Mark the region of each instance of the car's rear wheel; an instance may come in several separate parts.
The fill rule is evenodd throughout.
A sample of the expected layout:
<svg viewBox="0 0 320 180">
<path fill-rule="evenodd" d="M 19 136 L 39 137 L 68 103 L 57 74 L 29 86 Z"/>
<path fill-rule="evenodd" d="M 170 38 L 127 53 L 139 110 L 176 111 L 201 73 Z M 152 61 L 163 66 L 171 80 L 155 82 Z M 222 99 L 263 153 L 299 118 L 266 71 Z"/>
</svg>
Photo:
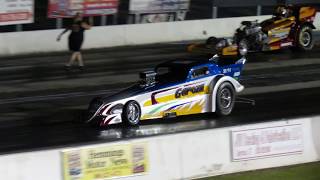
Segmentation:
<svg viewBox="0 0 320 180">
<path fill-rule="evenodd" d="M 220 85 L 216 94 L 216 113 L 220 116 L 225 116 L 231 114 L 232 111 L 234 107 L 235 101 L 235 91 L 233 86 L 228 82 L 225 82 Z"/>
<path fill-rule="evenodd" d="M 138 125 L 140 121 L 141 114 L 141 110 L 139 104 L 135 101 L 129 101 L 124 105 L 122 115 L 122 120 L 124 124 L 132 126 Z"/>
<path fill-rule="evenodd" d="M 298 49 L 298 50 L 305 51 L 312 50 L 312 49 L 314 45 L 312 30 L 312 28 L 308 26 L 303 26 L 298 32 L 298 34 L 296 38 L 296 45 Z"/>
</svg>

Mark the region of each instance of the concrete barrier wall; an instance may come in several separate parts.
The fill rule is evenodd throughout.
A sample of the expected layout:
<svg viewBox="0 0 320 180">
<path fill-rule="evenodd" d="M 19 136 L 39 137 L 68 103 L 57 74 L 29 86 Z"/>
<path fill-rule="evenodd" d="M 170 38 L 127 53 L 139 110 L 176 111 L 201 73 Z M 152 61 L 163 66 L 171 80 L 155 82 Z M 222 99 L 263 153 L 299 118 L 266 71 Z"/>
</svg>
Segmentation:
<svg viewBox="0 0 320 180">
<path fill-rule="evenodd" d="M 314 24 L 319 32 L 320 28 L 320 13 L 319 11 L 316 15 L 315 19 Z"/>
<path fill-rule="evenodd" d="M 210 36 L 225 37 L 232 36 L 236 28 L 239 27 L 241 21 L 248 20 L 256 20 L 261 21 L 271 17 L 269 16 L 254 16 L 250 17 L 224 18 L 204 20 L 186 21 L 175 22 L 146 24 L 126 25 L 95 27 L 86 32 L 86 37 L 83 49 L 101 48 L 119 46 L 136 45 L 179 41 L 205 39 Z M 62 30 L 45 30 L 43 31 L 30 31 L 24 32 L 2 33 L 0 35 L 0 56 L 6 56 L 23 54 L 52 52 L 67 51 L 67 36 L 66 34 L 60 42 L 56 42 L 56 38 Z M 318 13 L 315 22 L 317 29 L 320 29 L 320 13 Z"/>
<path fill-rule="evenodd" d="M 263 20 L 271 16 L 255 16 L 253 17 L 228 18 L 218 19 L 174 22 L 162 23 L 127 25 L 110 26 L 100 27 L 95 27 L 86 32 L 86 37 L 83 49 L 99 48 L 130 45 L 135 45 L 178 41 L 204 39 L 210 36 L 216 36 L 220 37 L 227 36 L 231 36 L 242 20 Z M 37 31 L 5 33 L 0 33 L 0 56 L 16 55 L 21 54 L 66 51 L 67 49 L 67 35 L 64 36 L 60 43 L 56 42 L 56 38 L 63 30 L 45 30 L 43 31 Z"/>
<path fill-rule="evenodd" d="M 86 32 L 86 38 L 83 49 L 101 48 L 119 46 L 136 45 L 179 41 L 205 39 L 210 36 L 225 37 L 232 36 L 235 30 L 243 20 L 256 20 L 261 21 L 271 17 L 269 16 L 254 16 L 250 17 L 226 18 L 203 20 L 188 21 L 161 23 L 113 26 L 95 27 Z M 0 33 L 0 57 L 5 56 L 35 53 L 67 51 L 67 35 L 65 35 L 61 42 L 56 42 L 56 38 L 62 30 L 45 30 L 43 31 L 34 31 L 5 33 Z M 320 13 L 317 13 L 315 24 L 318 30 L 320 28 Z"/>
<path fill-rule="evenodd" d="M 117 145 L 142 142 L 147 144 L 149 161 L 149 170 L 147 174 L 136 176 L 124 177 L 121 179 L 137 179 L 142 180 L 157 179 L 161 180 L 168 179 L 186 179 L 224 174 L 266 168 L 291 165 L 295 164 L 311 162 L 320 160 L 320 117 L 307 118 L 278 121 L 240 126 L 221 128 L 192 132 L 161 136 L 112 143 L 108 143 L 79 147 L 69 147 L 73 149 L 99 147 L 103 146 L 110 147 Z M 62 180 L 62 168 L 61 151 L 69 148 L 14 154 L 0 156 L 0 169 L 1 179 L 20 180 Z M 272 133 L 265 137 L 272 143 L 268 145 L 276 147 L 272 151 L 282 152 L 297 148 L 301 150 L 290 153 L 280 153 L 267 156 L 257 156 L 254 158 L 235 160 L 232 152 L 235 150 L 231 135 L 238 132 L 244 132 L 248 136 L 244 142 L 250 144 L 260 142 L 257 147 L 262 147 L 265 140 L 261 137 L 268 133 Z M 262 129 L 260 138 L 253 139 L 249 136 L 256 137 Z"/>
</svg>

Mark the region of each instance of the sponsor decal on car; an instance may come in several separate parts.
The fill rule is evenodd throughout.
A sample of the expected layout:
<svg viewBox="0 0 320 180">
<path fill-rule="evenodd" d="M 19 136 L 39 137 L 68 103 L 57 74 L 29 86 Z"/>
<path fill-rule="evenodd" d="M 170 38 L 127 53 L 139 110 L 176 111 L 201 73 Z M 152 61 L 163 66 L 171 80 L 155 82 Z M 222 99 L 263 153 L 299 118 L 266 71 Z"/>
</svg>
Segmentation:
<svg viewBox="0 0 320 180">
<path fill-rule="evenodd" d="M 196 94 L 200 92 L 204 92 L 205 87 L 204 84 L 200 84 L 202 85 L 198 85 L 189 87 L 180 88 L 177 90 L 176 90 L 175 94 L 175 98 L 180 98 L 184 96 L 188 96 L 190 94 L 188 93 L 195 94 Z"/>
</svg>

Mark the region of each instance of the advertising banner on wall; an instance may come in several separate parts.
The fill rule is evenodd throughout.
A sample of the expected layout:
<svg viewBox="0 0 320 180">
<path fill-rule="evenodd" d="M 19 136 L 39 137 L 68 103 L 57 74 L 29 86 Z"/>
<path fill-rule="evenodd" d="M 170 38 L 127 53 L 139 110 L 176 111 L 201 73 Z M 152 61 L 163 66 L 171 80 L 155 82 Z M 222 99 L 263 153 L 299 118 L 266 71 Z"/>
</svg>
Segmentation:
<svg viewBox="0 0 320 180">
<path fill-rule="evenodd" d="M 189 9 L 190 4 L 190 0 L 130 0 L 129 9 L 129 14 L 133 14 L 136 16 L 135 23 L 152 23 L 161 22 L 180 21 L 185 20 L 187 12 Z"/>
<path fill-rule="evenodd" d="M 69 17 L 73 16 L 78 12 L 83 14 L 83 16 L 92 16 L 107 15 L 116 14 L 118 11 L 118 6 L 119 0 L 49 0 L 48 9 L 48 17 L 50 18 L 54 18 Z"/>
<path fill-rule="evenodd" d="M 33 23 L 34 19 L 33 14 L 34 16 L 34 0 L 0 0 L 0 25 L 5 25 L 20 24 Z"/>
<path fill-rule="evenodd" d="M 131 14 L 140 13 L 156 13 L 173 12 L 187 10 L 189 9 L 190 0 L 130 0 L 129 9 L 129 10 Z"/>
<path fill-rule="evenodd" d="M 243 160 L 263 158 L 277 156 L 281 156 L 299 153 L 302 153 L 303 149 L 303 130 L 301 124 L 293 124 L 291 125 L 281 125 L 272 127 L 252 128 L 253 129 L 236 130 L 232 131 L 232 157 L 233 161 L 239 161 Z"/>
<path fill-rule="evenodd" d="M 135 143 L 133 144 L 114 145 L 108 146 L 103 146 L 87 148 L 83 148 L 63 151 L 62 154 L 63 168 L 64 180 L 99 180 L 108 178 L 121 177 L 144 174 L 148 172 L 149 163 L 148 162 L 148 151 L 146 143 Z"/>
</svg>

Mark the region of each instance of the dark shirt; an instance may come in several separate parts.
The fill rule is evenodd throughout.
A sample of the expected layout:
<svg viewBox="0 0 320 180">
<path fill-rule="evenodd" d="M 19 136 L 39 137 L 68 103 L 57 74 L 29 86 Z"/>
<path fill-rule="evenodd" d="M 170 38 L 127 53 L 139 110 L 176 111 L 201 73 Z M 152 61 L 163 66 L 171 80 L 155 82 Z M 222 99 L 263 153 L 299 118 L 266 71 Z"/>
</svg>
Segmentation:
<svg viewBox="0 0 320 180">
<path fill-rule="evenodd" d="M 80 25 L 84 22 L 82 21 L 74 21 L 72 25 L 69 28 L 70 31 L 71 29 L 71 33 L 70 36 L 78 38 L 81 38 L 82 40 L 84 33 L 85 29 Z"/>
</svg>

